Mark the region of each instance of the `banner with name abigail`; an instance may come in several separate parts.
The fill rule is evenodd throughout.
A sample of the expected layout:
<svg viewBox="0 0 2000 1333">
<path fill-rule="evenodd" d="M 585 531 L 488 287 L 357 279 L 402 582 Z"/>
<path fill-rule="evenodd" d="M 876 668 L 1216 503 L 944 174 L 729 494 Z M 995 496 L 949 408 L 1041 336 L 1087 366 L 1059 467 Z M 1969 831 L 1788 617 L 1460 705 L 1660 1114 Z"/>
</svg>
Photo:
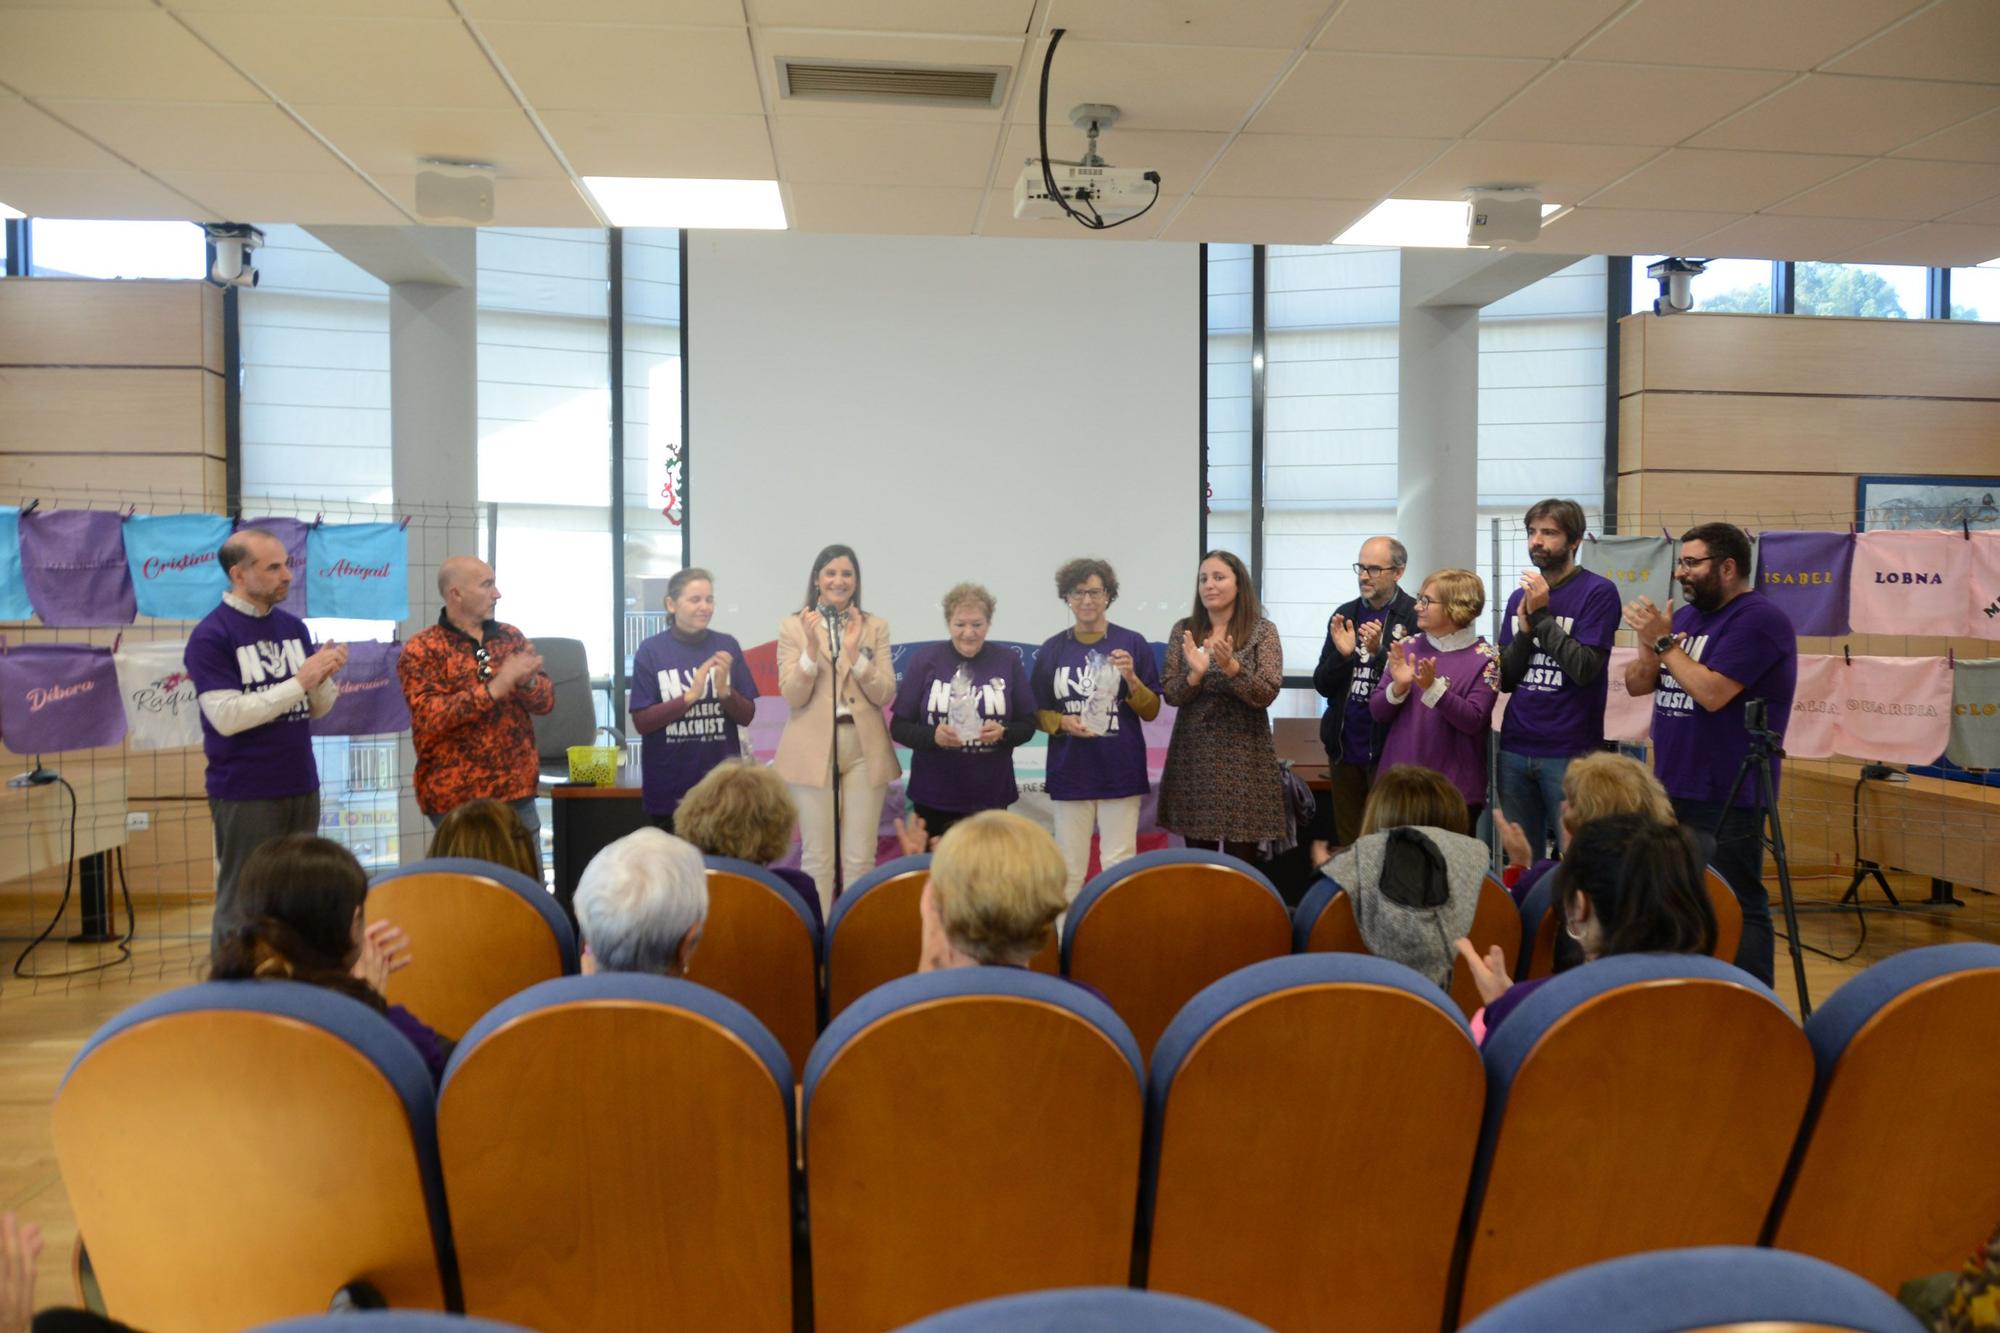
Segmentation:
<svg viewBox="0 0 2000 1333">
<path fill-rule="evenodd" d="M 1621 604 L 1628 604 L 1642 596 L 1648 597 L 1657 607 L 1665 609 L 1676 589 L 1673 567 L 1676 545 L 1664 536 L 1628 535 L 1600 536 L 1588 533 L 1579 551 L 1578 562 L 1584 568 L 1608 578 L 1616 585 Z"/>
<path fill-rule="evenodd" d="M 47 626 L 72 627 L 126 625 L 136 617 L 135 595 L 123 548 L 121 519 L 118 512 L 82 509 L 53 511 L 38 509 L 19 516 L 20 552 L 26 589 L 36 615 Z"/>
<path fill-rule="evenodd" d="M 1971 543 L 1959 532 L 1874 530 L 1856 536 L 1850 612 L 1854 631 L 1861 633 L 1949 637 L 1964 634 L 1970 601 Z"/>
<path fill-rule="evenodd" d="M 183 661 L 187 643 L 186 639 L 121 644 L 113 654 L 128 741 L 136 749 L 188 748 L 202 743 L 197 691 Z"/>
<path fill-rule="evenodd" d="M 15 754 L 34 755 L 118 745 L 126 732 L 113 656 L 110 649 L 80 644 L 34 644 L 13 647 L 0 656 L 0 743 Z"/>
<path fill-rule="evenodd" d="M 1811 636 L 1844 636 L 1850 632 L 1849 601 L 1855 535 L 1845 532 L 1766 531 L 1757 540 L 1756 588 L 1790 617 L 1797 634 Z"/>
<path fill-rule="evenodd" d="M 390 734 L 410 730 L 411 719 L 397 670 L 402 648 L 401 642 L 349 642 L 347 664 L 335 678 L 339 696 L 332 710 L 310 722 L 311 734 L 318 736 L 357 736 Z"/>
<path fill-rule="evenodd" d="M 309 531 L 307 543 L 307 608 L 312 617 L 400 621 L 408 617 L 407 556 L 406 532 L 398 522 L 316 526 Z"/>
<path fill-rule="evenodd" d="M 299 519 L 288 517 L 267 517 L 240 521 L 237 531 L 256 528 L 268 533 L 285 547 L 292 581 L 286 598 L 278 608 L 303 619 L 306 615 L 306 570 L 307 536 L 311 525 Z"/>
<path fill-rule="evenodd" d="M 33 608 L 28 596 L 23 576 L 19 532 L 20 511 L 15 507 L 0 508 L 0 620 L 25 621 L 33 615 Z"/>
<path fill-rule="evenodd" d="M 231 520 L 220 515 L 183 514 L 155 516 L 134 516 L 124 519 L 123 544 L 139 614 L 168 619 L 199 620 L 214 609 L 229 584 L 216 557 L 233 529 Z"/>
</svg>

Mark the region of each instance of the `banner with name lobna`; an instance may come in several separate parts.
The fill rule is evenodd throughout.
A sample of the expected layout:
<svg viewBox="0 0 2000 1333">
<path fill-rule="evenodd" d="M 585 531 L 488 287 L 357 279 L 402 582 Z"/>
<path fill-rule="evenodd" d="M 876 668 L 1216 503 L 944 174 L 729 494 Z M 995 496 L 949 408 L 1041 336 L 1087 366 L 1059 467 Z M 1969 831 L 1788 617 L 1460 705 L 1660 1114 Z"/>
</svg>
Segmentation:
<svg viewBox="0 0 2000 1333">
<path fill-rule="evenodd" d="M 407 541 L 404 529 L 398 522 L 315 526 L 307 535 L 307 608 L 311 617 L 401 621 L 409 615 L 407 577 Z"/>
<path fill-rule="evenodd" d="M 347 664 L 334 680 L 339 692 L 335 705 L 326 715 L 311 720 L 310 729 L 314 736 L 361 736 L 391 734 L 410 730 L 411 719 L 397 670 L 402 648 L 401 642 L 349 642 Z"/>
<path fill-rule="evenodd" d="M 1848 532 L 1766 531 L 1757 539 L 1755 587 L 1791 619 L 1796 633 L 1803 636 L 1844 636 L 1850 632 L 1849 601 L 1855 536 Z"/>
<path fill-rule="evenodd" d="M 203 514 L 154 516 L 134 516 L 124 519 L 123 542 L 139 613 L 164 619 L 199 620 L 215 608 L 229 583 L 219 564 L 218 553 L 234 527 L 227 517 Z"/>
<path fill-rule="evenodd" d="M 1857 535 L 1851 586 L 1851 621 L 1856 633 L 1950 637 L 1964 634 L 1970 602 L 1971 543 L 1960 532 L 1873 530 Z"/>
<path fill-rule="evenodd" d="M 16 646 L 0 654 L 0 743 L 15 754 L 34 755 L 118 745 L 126 732 L 113 656 L 110 649 L 80 644 L 35 644 Z"/>
<path fill-rule="evenodd" d="M 163 749 L 202 745 L 198 697 L 192 678 L 184 665 L 186 639 L 123 643 L 113 651 L 121 702 L 125 714 L 127 741 L 136 749 Z"/>
</svg>

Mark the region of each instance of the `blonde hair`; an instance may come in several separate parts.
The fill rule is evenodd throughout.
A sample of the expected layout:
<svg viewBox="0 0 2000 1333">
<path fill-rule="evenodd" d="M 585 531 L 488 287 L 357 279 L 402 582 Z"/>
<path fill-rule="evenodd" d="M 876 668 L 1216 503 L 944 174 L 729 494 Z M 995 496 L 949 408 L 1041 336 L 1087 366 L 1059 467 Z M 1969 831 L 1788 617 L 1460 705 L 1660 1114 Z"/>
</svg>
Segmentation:
<svg viewBox="0 0 2000 1333">
<path fill-rule="evenodd" d="M 762 866 L 781 858 L 790 846 L 799 814 L 785 782 L 772 770 L 749 760 L 733 759 L 718 764 L 690 789 L 674 813 L 675 832 L 705 853 L 736 858 Z"/>
<path fill-rule="evenodd" d="M 930 867 L 930 885 L 940 922 L 952 947 L 986 965 L 1024 965 L 1048 944 L 1055 920 L 1066 908 L 1067 869 L 1053 837 L 1029 819 L 1004 811 L 985 811 L 955 824 L 940 841 Z"/>
<path fill-rule="evenodd" d="M 1565 771 L 1562 784 L 1569 825 L 1576 829 L 1596 820 L 1617 815 L 1642 815 L 1663 826 L 1677 823 L 1668 795 L 1655 775 L 1637 760 L 1610 752 L 1595 752 L 1574 760 Z"/>
<path fill-rule="evenodd" d="M 1475 572 L 1460 568 L 1446 568 L 1435 571 L 1425 579 L 1420 591 L 1436 590 L 1432 599 L 1443 607 L 1456 625 L 1462 628 L 1471 624 L 1484 609 L 1486 602 L 1483 582 Z"/>
<path fill-rule="evenodd" d="M 947 591 L 942 600 L 944 618 L 948 624 L 955 610 L 962 605 L 975 605 L 981 608 L 983 615 L 990 623 L 997 603 L 991 592 L 982 585 L 972 582 L 960 582 Z"/>
<path fill-rule="evenodd" d="M 1470 834 L 1470 819 L 1467 803 L 1458 788 L 1440 772 L 1417 765 L 1395 765 L 1380 774 L 1371 788 L 1364 807 L 1360 835 L 1365 836 L 1391 828 L 1409 826 L 1434 827 L 1461 834 Z"/>
<path fill-rule="evenodd" d="M 432 857 L 457 857 L 477 859 L 510 868 L 538 881 L 542 879 L 541 855 L 534 839 L 508 804 L 492 799 L 478 799 L 458 805 L 443 817 L 435 831 L 427 854 Z"/>
</svg>

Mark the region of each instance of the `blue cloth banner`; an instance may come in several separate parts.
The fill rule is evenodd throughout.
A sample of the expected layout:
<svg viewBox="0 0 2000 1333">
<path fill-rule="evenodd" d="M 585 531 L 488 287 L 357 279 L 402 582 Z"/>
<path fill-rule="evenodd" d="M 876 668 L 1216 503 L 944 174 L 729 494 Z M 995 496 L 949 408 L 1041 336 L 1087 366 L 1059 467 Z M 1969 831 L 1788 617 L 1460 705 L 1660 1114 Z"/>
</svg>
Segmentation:
<svg viewBox="0 0 2000 1333">
<path fill-rule="evenodd" d="M 11 508 L 0 509 L 0 620 L 18 621 L 29 619 L 34 612 L 24 582 L 19 537 L 19 509 Z"/>
<path fill-rule="evenodd" d="M 397 523 L 316 526 L 309 532 L 307 544 L 307 608 L 311 617 L 401 621 L 408 616 L 407 543 L 405 530 Z"/>
<path fill-rule="evenodd" d="M 233 530 L 232 520 L 218 515 L 185 514 L 179 515 L 128 517 L 124 522 L 124 548 L 140 614 L 167 619 L 198 620 L 214 609 L 229 584 L 216 555 Z"/>
</svg>

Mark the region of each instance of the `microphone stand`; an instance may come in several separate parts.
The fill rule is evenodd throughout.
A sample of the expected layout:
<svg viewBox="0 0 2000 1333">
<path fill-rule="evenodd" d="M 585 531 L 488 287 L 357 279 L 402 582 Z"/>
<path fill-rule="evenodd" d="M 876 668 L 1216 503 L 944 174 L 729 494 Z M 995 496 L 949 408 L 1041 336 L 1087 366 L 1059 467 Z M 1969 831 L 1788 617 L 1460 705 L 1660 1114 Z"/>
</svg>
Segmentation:
<svg viewBox="0 0 2000 1333">
<path fill-rule="evenodd" d="M 842 619 L 829 604 L 822 604 L 819 609 L 827 629 L 829 649 L 828 669 L 830 718 L 832 725 L 830 733 L 830 768 L 833 802 L 833 898 L 837 900 L 844 887 L 844 868 L 842 830 L 842 777 L 838 759 L 839 717 L 838 662 L 842 640 Z"/>
</svg>

